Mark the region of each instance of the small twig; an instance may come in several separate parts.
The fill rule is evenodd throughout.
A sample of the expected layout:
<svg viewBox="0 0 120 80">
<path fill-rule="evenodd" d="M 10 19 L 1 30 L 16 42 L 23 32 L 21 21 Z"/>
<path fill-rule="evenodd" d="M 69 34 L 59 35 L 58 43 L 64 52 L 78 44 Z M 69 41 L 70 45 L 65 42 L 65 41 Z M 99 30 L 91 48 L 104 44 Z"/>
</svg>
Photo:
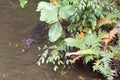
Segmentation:
<svg viewBox="0 0 120 80">
<path fill-rule="evenodd" d="M 71 63 L 75 63 L 77 59 L 78 60 L 79 59 L 84 55 L 80 55 L 78 56 L 71 61 Z"/>
<path fill-rule="evenodd" d="M 81 53 L 81 51 L 76 51 L 78 52 L 72 52 L 65 55 L 67 56 L 76 55 L 80 55 Z"/>
</svg>

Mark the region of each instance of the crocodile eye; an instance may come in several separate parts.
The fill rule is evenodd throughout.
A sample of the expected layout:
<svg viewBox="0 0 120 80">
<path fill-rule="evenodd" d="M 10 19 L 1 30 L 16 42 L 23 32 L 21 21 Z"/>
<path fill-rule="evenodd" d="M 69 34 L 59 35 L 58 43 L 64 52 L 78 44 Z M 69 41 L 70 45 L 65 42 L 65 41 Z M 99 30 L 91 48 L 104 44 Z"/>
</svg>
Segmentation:
<svg viewBox="0 0 120 80">
<path fill-rule="evenodd" d="M 29 46 L 35 41 L 32 39 L 27 39 L 25 43 L 25 45 Z"/>
</svg>

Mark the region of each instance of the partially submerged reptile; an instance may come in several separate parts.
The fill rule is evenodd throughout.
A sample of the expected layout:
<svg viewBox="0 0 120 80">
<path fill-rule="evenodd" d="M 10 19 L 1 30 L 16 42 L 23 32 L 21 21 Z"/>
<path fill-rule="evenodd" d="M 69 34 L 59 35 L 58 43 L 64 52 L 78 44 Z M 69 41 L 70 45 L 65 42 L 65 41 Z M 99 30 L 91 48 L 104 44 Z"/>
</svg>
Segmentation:
<svg viewBox="0 0 120 80">
<path fill-rule="evenodd" d="M 41 22 L 34 27 L 31 32 L 29 37 L 24 41 L 24 49 L 23 47 L 22 52 L 24 52 L 28 50 L 34 43 L 38 43 L 40 39 L 44 38 L 43 37 L 43 33 L 44 35 L 46 30 L 47 32 L 48 24 L 46 23 L 41 21 Z"/>
</svg>

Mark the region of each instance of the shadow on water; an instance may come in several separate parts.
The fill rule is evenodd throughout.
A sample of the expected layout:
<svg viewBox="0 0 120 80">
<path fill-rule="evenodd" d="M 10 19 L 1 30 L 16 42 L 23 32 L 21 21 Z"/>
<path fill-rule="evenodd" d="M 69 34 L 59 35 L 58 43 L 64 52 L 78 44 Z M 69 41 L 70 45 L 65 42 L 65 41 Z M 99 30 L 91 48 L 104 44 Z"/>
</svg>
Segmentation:
<svg viewBox="0 0 120 80">
<path fill-rule="evenodd" d="M 22 53 L 21 50 L 23 47 L 23 42 L 25 38 L 29 35 L 29 33 L 34 25 L 36 25 L 39 21 L 38 19 L 39 13 L 36 13 L 35 10 L 36 5 L 39 0 L 30 0 L 29 5 L 28 5 L 23 9 L 20 8 L 18 4 L 20 3 L 16 0 L 0 0 L 0 40 L 0 80 L 104 80 L 97 74 L 96 74 L 84 67 L 80 68 L 74 68 L 70 70 L 64 70 L 56 72 L 53 71 L 53 67 L 51 65 L 47 64 L 43 65 L 40 67 L 35 64 L 37 57 L 38 53 L 37 48 L 36 46 L 32 47 L 30 50 L 25 53 Z M 47 42 L 43 40 L 42 44 L 39 45 L 41 46 Z M 33 1 L 35 2 L 32 2 Z"/>
</svg>

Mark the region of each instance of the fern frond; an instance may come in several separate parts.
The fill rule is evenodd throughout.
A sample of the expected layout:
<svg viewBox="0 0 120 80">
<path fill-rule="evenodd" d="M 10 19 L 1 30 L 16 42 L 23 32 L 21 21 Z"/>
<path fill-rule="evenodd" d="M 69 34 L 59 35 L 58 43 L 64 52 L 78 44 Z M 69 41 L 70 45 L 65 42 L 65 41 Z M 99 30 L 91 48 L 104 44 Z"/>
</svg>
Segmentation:
<svg viewBox="0 0 120 80">
<path fill-rule="evenodd" d="M 98 22 L 98 27 L 100 27 L 106 24 L 110 24 L 118 22 L 114 19 L 113 20 L 109 20 L 105 18 L 104 18 L 102 19 Z"/>
<path fill-rule="evenodd" d="M 111 20 L 112 19 L 120 19 L 120 12 L 113 12 L 108 14 L 107 13 L 106 18 Z"/>
<path fill-rule="evenodd" d="M 102 58 L 97 60 L 95 64 L 94 62 L 93 70 L 99 71 L 99 72 L 103 74 L 103 77 L 104 75 L 107 79 L 108 80 L 113 80 L 114 76 L 113 78 L 114 74 L 113 71 L 110 66 L 111 62 L 111 60 L 113 57 L 113 55 L 109 53 L 105 52 L 104 52 L 100 53 L 100 54 Z"/>
<path fill-rule="evenodd" d="M 94 56 L 92 55 L 85 55 L 84 58 L 84 60 L 86 64 L 94 59 Z"/>
</svg>

